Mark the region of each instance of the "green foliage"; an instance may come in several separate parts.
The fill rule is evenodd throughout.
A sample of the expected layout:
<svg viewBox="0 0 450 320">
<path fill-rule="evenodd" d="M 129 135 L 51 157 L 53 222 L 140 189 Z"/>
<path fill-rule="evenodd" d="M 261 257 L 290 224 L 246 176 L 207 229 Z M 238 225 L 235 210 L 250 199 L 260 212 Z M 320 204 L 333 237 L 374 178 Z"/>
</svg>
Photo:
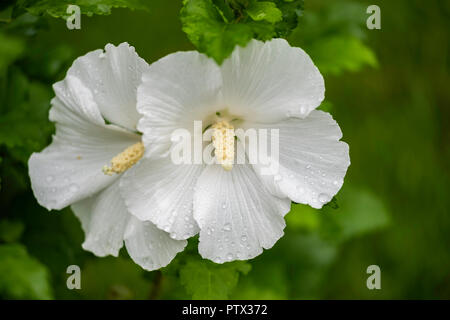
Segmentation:
<svg viewBox="0 0 450 320">
<path fill-rule="evenodd" d="M 327 74 L 338 75 L 345 71 L 353 72 L 358 71 L 365 66 L 377 67 L 378 63 L 375 55 L 373 51 L 365 45 L 357 38 L 345 36 L 336 36 L 334 37 L 326 38 L 316 42 L 311 45 L 308 52 L 313 58 L 316 65 L 323 73 Z"/>
<path fill-rule="evenodd" d="M 370 34 L 365 25 L 365 5 L 355 1 L 308 1 L 304 13 L 296 9 L 300 1 L 213 1 L 185 1 L 182 12 L 183 28 L 197 48 L 220 62 L 228 55 L 236 44 L 243 45 L 252 38 L 287 37 L 291 45 L 302 47 L 309 54 L 325 76 L 328 100 L 319 108 L 332 112 L 344 132 L 344 140 L 350 144 L 352 163 L 342 191 L 337 196 L 338 209 L 333 203 L 319 210 L 295 203 L 287 217 L 285 235 L 273 247 L 251 261 L 217 264 L 202 259 L 197 252 L 197 243 L 190 240 L 190 248 L 160 272 L 145 272 L 124 255 L 119 258 L 99 258 L 82 250 L 83 234 L 78 221 L 69 210 L 49 213 L 37 204 L 30 189 L 26 163 L 28 156 L 49 143 L 54 126 L 48 121 L 49 102 L 53 95 L 51 84 L 61 79 L 76 56 L 111 42 L 130 41 L 149 62 L 172 51 L 189 49 L 189 45 L 179 27 L 176 13 L 181 5 L 177 2 L 159 1 L 157 17 L 124 10 L 112 10 L 112 15 L 83 20 L 82 31 L 67 31 L 62 20 L 51 17 L 64 15 L 64 1 L 39 1 L 21 2 L 22 8 L 0 16 L 0 172 L 2 187 L 0 194 L 0 298 L 97 298 L 114 299 L 179 298 L 289 299 L 318 298 L 374 298 L 365 286 L 365 268 L 372 263 L 381 264 L 385 286 L 379 294 L 384 298 L 446 298 L 450 295 L 448 279 L 448 202 L 449 178 L 446 165 L 450 156 L 445 122 L 448 118 L 445 57 L 435 52 L 446 52 L 447 21 L 441 16 L 439 6 L 430 4 L 426 11 L 415 2 L 385 2 L 386 9 L 399 14 L 383 19 L 383 29 L 390 30 L 377 40 L 375 30 Z M 80 265 L 82 272 L 82 291 L 68 290 L 66 268 L 72 264 Z M 83 14 L 108 13 L 112 7 L 92 7 L 82 6 Z M 165 42 L 155 36 L 149 37 L 148 30 L 160 30 Z M 382 71 L 369 69 L 379 63 L 374 52 L 379 56 Z M 441 40 L 437 46 L 431 42 L 430 33 Z M 402 34 L 396 29 L 403 23 L 406 27 Z M 278 11 L 282 12 L 282 20 L 277 21 Z M 7 7 L 1 1 L 0 11 Z M 359 71 L 356 77 L 347 73 Z"/>
<path fill-rule="evenodd" d="M 361 3 L 345 1 L 337 1 L 325 6 L 315 12 L 309 12 L 301 21 L 299 28 L 296 29 L 289 38 L 291 44 L 302 47 L 311 57 L 321 72 L 326 75 L 339 75 L 345 72 L 354 72 L 359 71 L 367 66 L 372 67 L 378 67 L 378 62 L 374 52 L 364 43 L 366 28 L 366 16 L 363 14 L 367 7 Z"/>
<path fill-rule="evenodd" d="M 68 5 L 79 5 L 81 13 L 90 16 L 95 14 L 100 15 L 106 15 L 110 14 L 112 8 L 124 8 L 144 10 L 148 10 L 150 5 L 149 1 L 141 0 L 72 0 L 68 1 L 64 0 L 18 0 L 16 6 L 16 10 L 24 9 L 34 15 L 41 15 L 46 13 L 54 17 L 59 17 L 64 18 L 68 16 L 67 11 Z"/>
<path fill-rule="evenodd" d="M 52 299 L 52 292 L 49 280 L 49 274 L 47 268 L 38 261 L 29 255 L 25 247 L 18 244 L 5 244 L 0 246 L 0 274 L 8 276 L 0 276 L 0 295 L 2 298 L 15 299 Z"/>
<path fill-rule="evenodd" d="M 24 49 L 24 45 L 23 41 L 19 38 L 8 36 L 0 32 L 0 73 L 4 71 L 7 66 L 16 59 L 17 59 Z"/>
<path fill-rule="evenodd" d="M 339 193 L 339 203 L 338 207 L 331 205 L 322 207 L 322 210 L 317 210 L 305 205 L 297 204 L 292 205 L 292 211 L 286 216 L 288 228 L 295 230 L 303 230 L 311 232 L 318 232 L 324 240 L 330 241 L 338 244 L 351 238 L 360 235 L 388 226 L 390 221 L 389 214 L 387 210 L 380 199 L 370 191 L 347 184 L 342 189 Z"/>
<path fill-rule="evenodd" d="M 22 222 L 18 221 L 2 220 L 0 220 L 0 241 L 7 242 L 15 242 L 19 240 L 24 230 L 24 226 Z"/>
<path fill-rule="evenodd" d="M 150 295 L 151 284 L 150 280 L 144 277 L 145 271 L 141 269 L 130 259 L 108 257 L 103 259 L 91 259 L 87 261 L 82 270 L 82 289 L 80 293 L 84 299 L 148 299 Z"/>
<path fill-rule="evenodd" d="M 297 25 L 301 10 L 303 1 L 298 0 L 292 1 L 275 0 L 271 1 L 241 0 L 184 0 L 180 15 L 184 31 L 192 43 L 202 52 L 213 58 L 220 64 L 232 51 L 236 45 L 245 46 L 253 38 L 264 40 L 288 35 Z"/>
<path fill-rule="evenodd" d="M 249 16 L 255 21 L 259 21 L 263 20 L 273 24 L 282 20 L 282 14 L 281 10 L 277 8 L 276 4 L 272 2 L 262 1 L 264 2 L 256 2 L 252 3 L 246 11 Z"/>
<path fill-rule="evenodd" d="M 180 271 L 180 278 L 181 284 L 185 286 L 187 292 L 192 295 L 192 299 L 227 299 L 232 290 L 236 287 L 240 274 L 246 275 L 251 269 L 250 264 L 242 261 L 229 262 L 221 265 L 205 260 L 193 259 L 189 259 Z"/>
</svg>

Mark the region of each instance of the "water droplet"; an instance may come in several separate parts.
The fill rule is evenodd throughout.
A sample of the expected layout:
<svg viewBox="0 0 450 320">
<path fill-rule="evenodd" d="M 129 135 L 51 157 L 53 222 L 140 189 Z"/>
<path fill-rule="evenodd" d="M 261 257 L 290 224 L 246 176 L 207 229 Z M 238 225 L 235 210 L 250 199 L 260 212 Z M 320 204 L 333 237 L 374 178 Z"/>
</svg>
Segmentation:
<svg viewBox="0 0 450 320">
<path fill-rule="evenodd" d="M 74 184 L 72 184 L 71 186 L 70 184 L 69 190 L 72 192 L 77 192 L 79 189 L 78 185 Z"/>
<path fill-rule="evenodd" d="M 312 166 L 308 164 L 306 167 L 306 169 L 310 169 L 311 167 Z"/>
<path fill-rule="evenodd" d="M 247 242 L 247 236 L 246 235 L 242 235 L 241 237 L 241 241 L 245 242 L 246 240 Z"/>
<path fill-rule="evenodd" d="M 327 194 L 323 193 L 321 193 L 318 198 L 318 199 L 321 203 L 325 203 L 325 202 L 329 201 L 329 196 Z"/>
<path fill-rule="evenodd" d="M 230 223 L 226 223 L 223 227 L 223 230 L 226 231 L 231 231 L 231 224 Z"/>
<path fill-rule="evenodd" d="M 47 182 L 49 183 L 53 181 L 54 179 L 54 177 L 52 176 L 47 176 L 46 179 Z"/>
<path fill-rule="evenodd" d="M 224 201 L 221 206 L 223 210 L 224 209 L 228 206 L 227 205 Z"/>
<path fill-rule="evenodd" d="M 233 260 L 233 254 L 232 253 L 228 253 L 227 255 L 227 259 L 229 260 Z"/>
<path fill-rule="evenodd" d="M 306 113 L 306 109 L 303 105 L 301 108 L 300 106 L 300 112 L 302 115 Z"/>
</svg>

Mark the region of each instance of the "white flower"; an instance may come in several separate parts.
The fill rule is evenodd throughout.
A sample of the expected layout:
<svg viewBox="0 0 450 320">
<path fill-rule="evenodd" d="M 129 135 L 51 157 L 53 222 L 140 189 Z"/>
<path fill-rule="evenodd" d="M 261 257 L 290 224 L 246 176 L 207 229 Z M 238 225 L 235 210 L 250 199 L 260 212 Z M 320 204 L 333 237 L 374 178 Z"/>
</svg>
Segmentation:
<svg viewBox="0 0 450 320">
<path fill-rule="evenodd" d="M 82 247 L 99 256 L 112 255 L 117 256 L 124 242 L 129 253 L 133 260 L 147 270 L 157 269 L 168 264 L 178 252 L 182 251 L 187 242 L 173 239 L 150 222 L 141 222 L 128 212 L 120 195 L 119 184 L 123 172 L 138 161 L 143 152 L 141 137 L 136 131 L 136 125 L 140 117 L 136 110 L 136 92 L 143 72 L 149 65 L 138 56 L 133 48 L 124 43 L 117 47 L 107 44 L 104 50 L 95 50 L 75 60 L 63 81 L 55 83 L 53 87 L 56 95 L 52 102 L 49 118 L 56 123 L 56 133 L 51 144 L 40 153 L 34 153 L 29 160 L 29 172 L 34 193 L 39 203 L 48 209 L 60 209 L 69 205 L 80 220 L 86 236 Z"/>
<path fill-rule="evenodd" d="M 282 235 L 285 225 L 284 216 L 290 209 L 291 200 L 320 208 L 334 196 L 342 186 L 346 171 L 350 163 L 348 145 L 338 140 L 342 137 L 341 129 L 328 113 L 315 110 L 324 99 L 324 79 L 307 54 L 299 48 L 290 47 L 286 40 L 276 39 L 265 43 L 253 40 L 245 48 L 237 47 L 229 58 L 220 66 L 204 55 L 194 52 L 180 52 L 169 55 L 154 63 L 144 73 L 138 91 L 137 109 L 142 115 L 137 128 L 142 132 L 146 154 L 138 164 L 126 172 L 119 186 L 129 211 L 141 220 L 150 221 L 179 241 L 199 233 L 199 251 L 202 256 L 219 263 L 227 261 L 253 258 L 261 253 L 263 248 L 271 248 Z M 261 175 L 261 165 L 239 164 L 232 166 L 226 162 L 211 165 L 173 164 L 167 155 L 171 147 L 171 133 L 180 127 L 191 131 L 195 120 L 203 122 L 203 128 L 279 128 L 279 172 L 274 175 Z M 239 138 L 236 147 L 242 148 Z"/>
</svg>

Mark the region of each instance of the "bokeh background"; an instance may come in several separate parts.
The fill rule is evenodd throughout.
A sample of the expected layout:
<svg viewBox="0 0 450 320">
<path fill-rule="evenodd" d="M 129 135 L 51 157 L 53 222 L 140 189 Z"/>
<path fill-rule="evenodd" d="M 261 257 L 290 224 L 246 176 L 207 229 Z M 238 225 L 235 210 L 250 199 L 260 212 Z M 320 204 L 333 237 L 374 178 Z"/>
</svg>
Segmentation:
<svg viewBox="0 0 450 320">
<path fill-rule="evenodd" d="M 23 13 L 13 20 L 6 0 L 0 7 L 0 299 L 166 299 L 185 298 L 285 299 L 450 299 L 450 105 L 449 74 L 450 2 L 406 0 L 364 1 L 306 0 L 299 27 L 287 38 L 292 45 L 305 48 L 326 78 L 326 100 L 320 108 L 331 112 L 342 128 L 345 140 L 350 146 L 351 164 L 342 189 L 334 202 L 320 211 L 296 203 L 288 215 L 285 236 L 271 249 L 251 261 L 218 265 L 202 260 L 196 250 L 196 239 L 191 240 L 187 250 L 161 271 L 146 272 L 132 262 L 123 248 L 119 257 L 99 258 L 82 250 L 83 233 L 80 224 L 69 209 L 49 212 L 38 205 L 33 196 L 27 172 L 27 160 L 31 153 L 43 149 L 50 141 L 54 127 L 48 120 L 49 102 L 53 95 L 50 85 L 63 78 L 74 58 L 110 43 L 129 42 L 145 60 L 152 62 L 174 51 L 195 49 L 181 29 L 179 17 L 181 1 L 151 0 L 150 11 L 115 9 L 108 15 L 82 16 L 81 30 L 67 30 L 64 19 Z M 371 3 L 381 7 L 381 30 L 368 30 L 365 25 L 367 17 L 366 9 Z M 81 266 L 82 290 L 68 290 L 66 268 L 73 264 Z M 381 267 L 381 290 L 370 290 L 366 287 L 367 267 L 374 264 Z M 209 286 L 202 280 L 207 276 L 211 282 Z"/>
</svg>

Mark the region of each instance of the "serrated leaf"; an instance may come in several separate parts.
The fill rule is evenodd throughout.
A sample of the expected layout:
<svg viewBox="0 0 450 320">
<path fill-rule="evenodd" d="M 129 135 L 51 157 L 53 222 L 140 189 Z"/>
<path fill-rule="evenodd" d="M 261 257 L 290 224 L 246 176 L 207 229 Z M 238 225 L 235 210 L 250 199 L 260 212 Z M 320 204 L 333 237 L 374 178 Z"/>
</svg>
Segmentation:
<svg viewBox="0 0 450 320">
<path fill-rule="evenodd" d="M 187 35 L 190 41 L 202 52 L 213 58 L 219 64 L 230 55 L 236 45 L 244 46 L 253 38 L 261 40 L 268 40 L 275 37 L 285 36 L 297 25 L 298 11 L 302 1 L 297 1 L 286 3 L 280 0 L 259 2 L 249 1 L 194 0 L 184 0 L 180 15 L 183 30 Z M 280 4 L 279 9 L 276 4 Z"/>
<path fill-rule="evenodd" d="M 247 274 L 251 268 L 250 264 L 243 261 L 238 261 L 221 264 L 216 264 L 206 260 L 191 259 L 180 269 L 180 281 L 190 295 L 191 294 L 193 299 L 227 299 L 232 290 L 236 287 L 240 274 Z"/>
<path fill-rule="evenodd" d="M 52 292 L 49 280 L 49 274 L 47 268 L 28 254 L 24 246 L 17 244 L 6 244 L 0 246 L 0 297 L 10 299 L 52 299 Z"/>
</svg>

